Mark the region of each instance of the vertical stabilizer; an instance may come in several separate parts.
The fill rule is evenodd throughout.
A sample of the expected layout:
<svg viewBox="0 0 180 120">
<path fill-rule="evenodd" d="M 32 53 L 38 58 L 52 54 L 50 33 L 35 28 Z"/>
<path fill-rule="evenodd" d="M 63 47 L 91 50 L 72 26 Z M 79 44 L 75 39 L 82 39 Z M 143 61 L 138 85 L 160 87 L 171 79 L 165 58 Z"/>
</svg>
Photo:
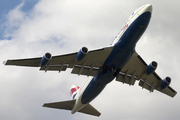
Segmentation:
<svg viewBox="0 0 180 120">
<path fill-rule="evenodd" d="M 80 91 L 80 87 L 73 85 L 72 85 L 70 89 L 70 93 L 71 99 L 76 99 L 76 97 L 79 91 Z"/>
</svg>

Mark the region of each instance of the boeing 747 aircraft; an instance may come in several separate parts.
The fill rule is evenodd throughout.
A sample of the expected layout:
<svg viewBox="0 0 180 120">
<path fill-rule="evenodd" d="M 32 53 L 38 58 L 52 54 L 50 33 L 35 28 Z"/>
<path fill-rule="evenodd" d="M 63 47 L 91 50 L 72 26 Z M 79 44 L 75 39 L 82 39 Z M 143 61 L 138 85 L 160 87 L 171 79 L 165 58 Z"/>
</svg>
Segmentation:
<svg viewBox="0 0 180 120">
<path fill-rule="evenodd" d="M 88 76 L 88 79 L 85 85 L 81 88 L 77 87 L 79 86 L 72 85 L 70 92 L 72 100 L 60 102 L 46 103 L 42 106 L 52 108 L 70 110 L 72 114 L 79 112 L 96 116 L 100 116 L 101 113 L 89 104 L 93 99 L 97 97 L 106 86 L 109 83 L 113 80 L 131 85 L 135 85 L 135 81 L 139 81 L 139 86 L 151 92 L 156 90 L 169 96 L 174 97 L 177 93 L 174 89 L 169 86 L 171 82 L 171 77 L 166 77 L 162 80 L 155 71 L 157 67 L 157 62 L 153 61 L 148 65 L 135 50 L 136 44 L 146 29 L 148 25 L 151 18 L 152 10 L 152 5 L 148 4 L 139 8 L 133 12 L 122 29 L 113 42 L 110 47 L 107 47 L 90 51 L 85 47 L 82 47 L 79 51 L 74 53 L 56 56 L 52 56 L 50 53 L 46 53 L 43 57 L 25 59 L 11 60 L 4 61 L 4 65 L 11 65 L 33 67 L 40 67 L 40 70 L 46 71 L 57 71 L 59 72 L 64 71 L 68 68 L 71 68 L 73 74 L 84 75 Z"/>
</svg>

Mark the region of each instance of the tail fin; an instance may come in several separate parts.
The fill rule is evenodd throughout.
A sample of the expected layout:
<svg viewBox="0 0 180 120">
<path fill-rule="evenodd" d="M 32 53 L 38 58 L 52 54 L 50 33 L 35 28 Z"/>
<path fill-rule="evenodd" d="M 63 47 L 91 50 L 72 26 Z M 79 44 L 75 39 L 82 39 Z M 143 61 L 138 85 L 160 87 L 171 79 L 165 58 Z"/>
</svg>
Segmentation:
<svg viewBox="0 0 180 120">
<path fill-rule="evenodd" d="M 80 91 L 80 87 L 73 85 L 72 85 L 70 89 L 70 93 L 71 99 L 76 99 L 76 97 L 79 91 Z"/>
</svg>

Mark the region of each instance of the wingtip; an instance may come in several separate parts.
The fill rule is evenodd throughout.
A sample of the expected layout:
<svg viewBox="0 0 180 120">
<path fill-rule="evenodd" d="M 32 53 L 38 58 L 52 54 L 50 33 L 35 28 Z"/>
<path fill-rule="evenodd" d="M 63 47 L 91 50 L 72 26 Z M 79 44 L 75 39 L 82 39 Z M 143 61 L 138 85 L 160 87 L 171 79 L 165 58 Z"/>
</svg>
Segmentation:
<svg viewBox="0 0 180 120">
<path fill-rule="evenodd" d="M 3 64 L 6 65 L 7 61 L 3 61 Z"/>
<path fill-rule="evenodd" d="M 45 102 L 42 107 L 47 107 Z"/>
</svg>

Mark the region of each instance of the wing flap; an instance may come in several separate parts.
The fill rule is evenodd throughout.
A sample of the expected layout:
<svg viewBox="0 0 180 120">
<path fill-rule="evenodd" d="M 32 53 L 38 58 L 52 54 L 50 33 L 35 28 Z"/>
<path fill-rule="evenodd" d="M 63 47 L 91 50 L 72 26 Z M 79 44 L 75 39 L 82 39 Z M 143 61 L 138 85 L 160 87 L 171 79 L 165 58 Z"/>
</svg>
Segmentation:
<svg viewBox="0 0 180 120">
<path fill-rule="evenodd" d="M 140 79 L 139 86 L 143 87 L 141 88 L 145 88 L 145 89 L 150 91 L 151 92 L 155 91 L 154 90 L 154 86 L 147 83 L 141 80 Z"/>
<path fill-rule="evenodd" d="M 66 65 L 52 65 L 48 66 L 43 66 L 39 69 L 41 70 L 45 71 L 43 70 L 48 71 L 60 71 L 58 72 L 62 71 L 66 71 L 66 70 L 68 66 Z"/>
<path fill-rule="evenodd" d="M 120 72 L 118 75 L 118 77 L 116 77 L 116 81 L 122 82 L 124 84 L 125 83 L 130 85 L 134 85 L 136 80 L 136 77 L 134 77 L 131 75 L 127 74 L 127 72 L 125 73 Z"/>
<path fill-rule="evenodd" d="M 71 73 L 81 75 L 94 76 L 98 73 L 99 69 L 98 68 L 90 67 L 76 66 L 75 65 Z"/>
</svg>

